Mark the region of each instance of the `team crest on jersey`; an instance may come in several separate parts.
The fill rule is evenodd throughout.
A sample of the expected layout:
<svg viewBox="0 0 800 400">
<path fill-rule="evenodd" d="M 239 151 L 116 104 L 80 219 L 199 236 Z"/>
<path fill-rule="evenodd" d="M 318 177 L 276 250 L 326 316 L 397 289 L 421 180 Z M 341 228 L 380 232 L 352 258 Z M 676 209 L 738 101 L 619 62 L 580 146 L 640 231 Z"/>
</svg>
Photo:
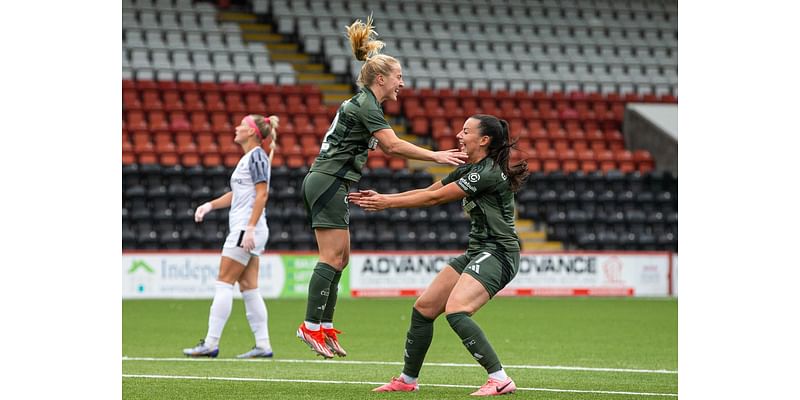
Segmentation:
<svg viewBox="0 0 800 400">
<path fill-rule="evenodd" d="M 478 182 L 480 179 L 480 175 L 474 171 L 467 176 L 468 181 L 472 183 Z"/>
<path fill-rule="evenodd" d="M 507 176 L 502 172 L 501 173 L 501 177 L 503 180 L 507 180 Z"/>
</svg>

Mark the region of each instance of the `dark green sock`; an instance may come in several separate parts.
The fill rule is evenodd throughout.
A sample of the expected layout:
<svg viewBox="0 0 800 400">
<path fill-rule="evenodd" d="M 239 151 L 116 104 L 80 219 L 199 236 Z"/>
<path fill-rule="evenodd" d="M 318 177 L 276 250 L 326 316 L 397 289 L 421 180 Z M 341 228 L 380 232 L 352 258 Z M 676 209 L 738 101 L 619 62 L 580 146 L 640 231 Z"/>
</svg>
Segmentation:
<svg viewBox="0 0 800 400">
<path fill-rule="evenodd" d="M 493 373 L 502 369 L 501 362 L 481 329 L 470 317 L 467 312 L 457 312 L 459 313 L 448 314 L 447 319 L 452 329 L 456 332 L 471 355 L 486 369 L 488 373 Z"/>
<path fill-rule="evenodd" d="M 338 284 L 341 278 L 342 272 L 337 270 L 331 282 L 328 300 L 321 318 L 321 322 L 333 322 L 333 317 L 338 296 Z"/>
<path fill-rule="evenodd" d="M 410 377 L 418 377 L 422 365 L 433 336 L 434 320 L 426 317 L 414 308 L 412 308 L 411 323 L 408 332 L 405 346 L 404 361 L 405 363 L 403 373 Z"/>
<path fill-rule="evenodd" d="M 318 262 L 315 268 L 309 283 L 306 315 L 304 320 L 314 323 L 320 323 L 324 311 L 328 301 L 331 283 L 335 276 L 336 270 L 331 266 L 325 263 Z"/>
</svg>

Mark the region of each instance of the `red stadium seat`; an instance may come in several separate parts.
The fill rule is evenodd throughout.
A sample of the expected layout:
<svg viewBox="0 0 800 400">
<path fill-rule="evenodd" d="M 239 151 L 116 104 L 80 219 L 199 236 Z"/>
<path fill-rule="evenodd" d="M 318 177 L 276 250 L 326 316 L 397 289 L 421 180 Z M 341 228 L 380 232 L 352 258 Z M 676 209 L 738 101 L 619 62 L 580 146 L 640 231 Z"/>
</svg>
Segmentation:
<svg viewBox="0 0 800 400">
<path fill-rule="evenodd" d="M 430 136 L 429 118 L 423 117 L 419 117 L 412 120 L 411 133 L 415 135 L 422 136 Z"/>
<path fill-rule="evenodd" d="M 226 111 L 225 104 L 219 92 L 203 92 L 203 101 L 205 105 L 205 110 L 210 112 L 221 111 Z"/>
<path fill-rule="evenodd" d="M 148 130 L 148 125 L 145 116 L 144 112 L 140 111 L 128 111 L 124 114 L 126 114 L 126 128 L 132 131 L 139 130 Z"/>
<path fill-rule="evenodd" d="M 123 90 L 122 99 L 123 106 L 123 110 L 128 110 L 126 111 L 135 110 L 142 110 L 142 105 L 139 99 L 138 94 L 135 90 Z"/>
<path fill-rule="evenodd" d="M 531 158 L 529 158 L 525 161 L 527 161 L 527 165 L 529 173 L 530 172 L 537 172 L 542 171 L 542 165 L 540 160 Z"/>
<path fill-rule="evenodd" d="M 398 157 L 394 157 L 390 159 L 389 160 L 388 167 L 393 170 L 398 171 L 396 170 L 401 170 L 406 168 L 406 160 L 403 158 Z"/>
<path fill-rule="evenodd" d="M 387 159 L 383 157 L 379 156 L 373 156 L 371 154 L 367 161 L 367 166 L 369 169 L 386 168 L 387 166 Z"/>
<path fill-rule="evenodd" d="M 588 142 L 585 140 L 576 140 L 572 142 L 572 148 L 576 153 L 580 153 L 580 152 L 588 149 L 589 147 Z"/>
<path fill-rule="evenodd" d="M 302 155 L 290 155 L 286 157 L 286 165 L 290 168 L 295 169 L 307 165 L 307 162 Z"/>
<path fill-rule="evenodd" d="M 258 114 L 268 113 L 266 104 L 263 100 L 262 96 L 260 92 L 252 92 L 245 95 L 245 100 L 246 108 L 249 112 L 253 113 Z"/>
<path fill-rule="evenodd" d="M 437 140 L 438 150 L 446 150 L 453 149 L 457 148 L 457 142 L 455 137 L 453 136 L 443 136 Z"/>
<path fill-rule="evenodd" d="M 179 93 L 177 90 L 172 90 L 163 92 L 163 97 L 164 107 L 166 111 L 183 111 L 184 107 L 183 102 Z"/>
<path fill-rule="evenodd" d="M 604 150 L 596 153 L 596 157 L 599 163 L 600 169 L 605 173 L 611 170 L 616 169 L 616 164 L 612 150 Z"/>
<path fill-rule="evenodd" d="M 158 159 L 155 153 L 156 152 L 143 152 L 145 153 L 138 154 L 137 159 L 138 157 L 138 162 L 140 165 L 143 164 L 158 164 Z"/>
<path fill-rule="evenodd" d="M 603 135 L 607 143 L 609 148 L 613 150 L 621 150 L 625 148 L 624 141 L 624 137 L 620 131 L 616 129 L 611 130 L 606 130 Z"/>
<path fill-rule="evenodd" d="M 635 162 L 637 170 L 643 173 L 648 172 L 653 170 L 655 166 L 655 162 L 650 152 L 646 150 L 635 150 L 633 153 L 633 161 Z"/>
<path fill-rule="evenodd" d="M 142 97 L 142 106 L 144 110 L 148 111 L 159 110 L 163 110 L 163 104 L 161 100 L 159 92 L 156 90 L 146 90 L 141 93 Z"/>
<path fill-rule="evenodd" d="M 172 166 L 177 165 L 179 161 L 178 158 L 177 154 L 173 152 L 168 152 L 166 153 L 160 153 L 159 158 L 159 163 L 163 166 Z"/>
<path fill-rule="evenodd" d="M 211 131 L 218 133 L 233 133 L 234 131 L 233 127 L 227 114 L 223 112 L 215 112 L 211 114 Z"/>
<path fill-rule="evenodd" d="M 207 132 L 211 132 L 211 125 L 208 120 L 208 115 L 204 112 L 195 111 L 190 113 L 190 123 L 189 121 L 191 131 L 198 133 Z"/>
<path fill-rule="evenodd" d="M 222 165 L 222 158 L 220 154 L 216 153 L 209 153 L 211 154 L 206 154 L 202 156 L 202 165 L 205 167 L 213 167 L 217 166 Z"/>
<path fill-rule="evenodd" d="M 233 168 L 237 165 L 239 160 L 241 159 L 241 155 L 228 154 L 223 157 L 223 165 L 227 168 Z"/>
<path fill-rule="evenodd" d="M 271 166 L 274 168 L 279 167 L 285 165 L 285 160 L 283 156 L 276 151 L 273 155 L 272 161 L 271 162 Z"/>
<path fill-rule="evenodd" d="M 205 111 L 205 105 L 202 100 L 199 92 L 192 91 L 190 92 L 183 92 L 183 98 L 184 108 L 188 111 Z"/>
<path fill-rule="evenodd" d="M 617 163 L 620 171 L 624 173 L 628 173 L 632 172 L 636 170 L 636 166 L 633 158 L 633 154 L 629 151 L 624 149 L 615 151 L 614 156 Z"/>
<path fill-rule="evenodd" d="M 196 166 L 200 164 L 200 159 L 198 154 L 196 153 L 188 153 L 181 156 L 180 155 L 181 163 L 184 167 L 191 167 Z"/>
<path fill-rule="evenodd" d="M 128 165 L 136 163 L 136 155 L 131 151 L 123 151 L 122 156 L 122 164 L 124 165 Z"/>
</svg>

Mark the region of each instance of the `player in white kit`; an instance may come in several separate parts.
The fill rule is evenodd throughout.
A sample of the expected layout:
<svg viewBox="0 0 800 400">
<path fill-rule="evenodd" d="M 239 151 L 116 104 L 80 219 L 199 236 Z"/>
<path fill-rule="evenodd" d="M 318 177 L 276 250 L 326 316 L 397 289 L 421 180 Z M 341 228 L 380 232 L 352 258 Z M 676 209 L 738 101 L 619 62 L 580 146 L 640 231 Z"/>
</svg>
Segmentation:
<svg viewBox="0 0 800 400">
<path fill-rule="evenodd" d="M 220 336 L 232 310 L 234 284 L 238 281 L 244 303 L 247 318 L 255 338 L 255 346 L 249 351 L 236 357 L 241 358 L 272 357 L 273 353 L 269 339 L 267 310 L 258 288 L 259 255 L 265 248 L 269 233 L 264 212 L 267 201 L 271 167 L 270 163 L 276 141 L 278 117 L 272 115 L 268 118 L 254 114 L 244 117 L 235 130 L 234 142 L 241 146 L 245 153 L 238 163 L 231 176 L 230 183 L 231 191 L 198 207 L 195 214 L 195 222 L 202 222 L 204 215 L 215 209 L 230 207 L 229 216 L 229 233 L 222 249 L 219 273 L 215 286 L 215 294 L 210 309 L 207 335 L 197 346 L 183 350 L 185 355 L 195 357 L 218 357 Z M 260 144 L 268 137 L 272 139 L 273 148 L 268 156 Z"/>
</svg>

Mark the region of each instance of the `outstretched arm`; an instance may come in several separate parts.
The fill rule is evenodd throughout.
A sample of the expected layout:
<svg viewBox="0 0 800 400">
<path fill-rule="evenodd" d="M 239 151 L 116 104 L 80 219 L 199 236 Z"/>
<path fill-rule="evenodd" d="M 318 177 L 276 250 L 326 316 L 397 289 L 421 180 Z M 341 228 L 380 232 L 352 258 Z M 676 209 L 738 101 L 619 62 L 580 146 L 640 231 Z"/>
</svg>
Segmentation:
<svg viewBox="0 0 800 400">
<path fill-rule="evenodd" d="M 376 211 L 391 208 L 403 208 L 428 207 L 461 199 L 465 197 L 466 193 L 453 182 L 443 187 L 440 181 L 426 189 L 418 189 L 396 194 L 386 195 L 380 194 L 373 191 L 363 191 L 356 193 L 351 193 L 348 197 L 351 202 L 363 208 L 368 211 Z M 437 184 L 438 188 L 432 190 Z"/>
<path fill-rule="evenodd" d="M 422 148 L 397 137 L 393 130 L 387 128 L 376 131 L 373 135 L 378 139 L 379 146 L 386 154 L 411 159 L 429 161 L 433 161 L 440 164 L 459 165 L 464 164 L 467 157 L 466 153 L 454 149 L 442 151 L 433 151 Z"/>
</svg>

